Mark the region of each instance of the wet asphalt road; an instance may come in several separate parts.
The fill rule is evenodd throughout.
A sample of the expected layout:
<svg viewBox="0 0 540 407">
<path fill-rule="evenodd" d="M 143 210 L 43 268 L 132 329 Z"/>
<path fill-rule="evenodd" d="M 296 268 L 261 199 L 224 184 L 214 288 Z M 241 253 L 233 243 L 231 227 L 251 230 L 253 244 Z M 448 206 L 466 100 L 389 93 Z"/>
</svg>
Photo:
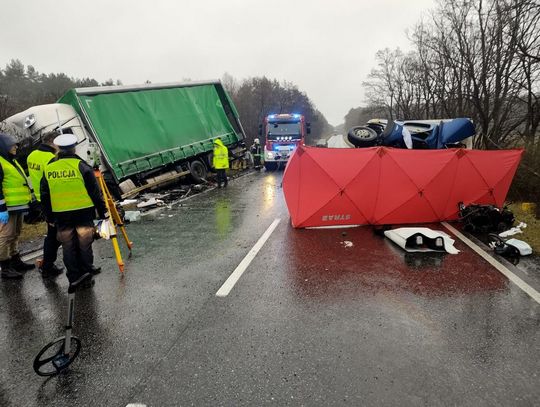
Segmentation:
<svg viewBox="0 0 540 407">
<path fill-rule="evenodd" d="M 540 305 L 458 240 L 459 255 L 408 255 L 367 228 L 319 230 L 292 230 L 280 187 L 281 174 L 251 174 L 231 182 L 228 189 L 207 192 L 128 228 L 129 237 L 135 242 L 133 257 L 126 262 L 126 274 L 120 277 L 109 242 L 96 242 L 96 263 L 105 267 L 93 290 L 77 294 L 74 334 L 82 339 L 83 350 L 68 374 L 46 380 L 32 373 L 32 359 L 47 342 L 61 335 L 67 299 L 65 276 L 45 284 L 36 272 L 28 272 L 23 282 L 0 282 L 0 406 L 125 406 L 129 403 L 142 403 L 150 406 L 207 405 L 211 406 L 300 405 L 468 405 L 533 406 L 540 400 Z M 276 217 L 282 221 L 226 298 L 215 297 L 217 291 Z M 520 275 L 536 290 L 540 290 L 539 270 L 532 268 Z"/>
</svg>

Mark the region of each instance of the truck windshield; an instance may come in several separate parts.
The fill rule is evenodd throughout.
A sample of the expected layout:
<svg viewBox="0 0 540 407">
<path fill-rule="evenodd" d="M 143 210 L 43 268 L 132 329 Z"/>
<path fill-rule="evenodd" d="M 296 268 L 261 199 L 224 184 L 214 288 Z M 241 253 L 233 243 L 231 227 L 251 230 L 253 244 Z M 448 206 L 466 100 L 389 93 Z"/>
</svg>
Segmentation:
<svg viewBox="0 0 540 407">
<path fill-rule="evenodd" d="M 292 136 L 292 139 L 301 139 L 301 122 L 269 122 L 267 129 L 268 129 L 267 134 L 269 140 L 275 140 L 279 137 L 286 136 Z"/>
</svg>

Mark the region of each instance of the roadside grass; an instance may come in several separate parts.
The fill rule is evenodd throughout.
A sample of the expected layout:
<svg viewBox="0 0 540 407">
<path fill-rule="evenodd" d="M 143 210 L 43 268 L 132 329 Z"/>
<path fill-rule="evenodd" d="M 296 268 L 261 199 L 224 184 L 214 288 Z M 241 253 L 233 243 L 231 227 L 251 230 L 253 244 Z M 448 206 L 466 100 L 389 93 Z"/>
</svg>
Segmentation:
<svg viewBox="0 0 540 407">
<path fill-rule="evenodd" d="M 21 235 L 19 239 L 21 242 L 25 241 L 29 241 L 43 238 L 44 234 L 45 236 L 47 232 L 46 222 L 41 222 L 39 223 L 30 225 L 28 224 L 23 224 Z"/>
<path fill-rule="evenodd" d="M 518 234 L 513 237 L 526 242 L 531 246 L 533 250 L 533 254 L 540 255 L 540 220 L 536 219 L 535 215 L 524 211 L 522 208 L 521 203 L 513 203 L 508 206 L 513 213 L 516 219 L 516 226 L 519 222 L 523 222 L 527 224 L 527 227 L 524 229 L 522 234 Z"/>
</svg>

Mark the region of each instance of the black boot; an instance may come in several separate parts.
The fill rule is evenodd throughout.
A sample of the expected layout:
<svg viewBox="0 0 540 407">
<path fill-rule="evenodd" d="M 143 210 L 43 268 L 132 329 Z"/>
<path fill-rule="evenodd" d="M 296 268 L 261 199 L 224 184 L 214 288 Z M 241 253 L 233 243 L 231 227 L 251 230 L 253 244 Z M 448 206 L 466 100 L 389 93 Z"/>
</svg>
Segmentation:
<svg viewBox="0 0 540 407">
<path fill-rule="evenodd" d="M 27 271 L 35 268 L 35 264 L 27 263 L 23 262 L 20 256 L 20 254 L 13 255 L 10 261 L 11 263 L 11 268 L 12 268 L 19 272 Z"/>
<path fill-rule="evenodd" d="M 94 285 L 95 281 L 93 280 L 93 276 L 89 273 L 84 273 L 80 278 L 73 282 L 70 282 L 68 289 L 68 293 L 72 293 L 90 288 Z"/>
<path fill-rule="evenodd" d="M 23 275 L 15 270 L 11 267 L 10 260 L 3 260 L 5 261 L 0 261 L 1 272 L 0 274 L 1 278 L 6 279 L 22 279 Z"/>
<path fill-rule="evenodd" d="M 92 265 L 90 272 L 91 274 L 95 276 L 96 275 L 100 274 L 102 270 L 101 267 L 97 267 L 94 265 Z"/>
<path fill-rule="evenodd" d="M 59 267 L 54 264 L 52 266 L 48 267 L 39 267 L 38 269 L 41 274 L 43 278 L 50 278 L 55 277 L 63 273 L 63 268 Z"/>
</svg>

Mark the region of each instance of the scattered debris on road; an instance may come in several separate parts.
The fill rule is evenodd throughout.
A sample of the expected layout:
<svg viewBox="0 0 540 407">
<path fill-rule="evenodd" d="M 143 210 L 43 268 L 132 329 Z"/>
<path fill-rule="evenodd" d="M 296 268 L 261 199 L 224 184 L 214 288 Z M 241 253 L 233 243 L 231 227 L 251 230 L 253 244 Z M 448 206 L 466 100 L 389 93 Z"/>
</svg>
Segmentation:
<svg viewBox="0 0 540 407">
<path fill-rule="evenodd" d="M 400 247 L 408 252 L 430 252 L 434 251 L 441 252 L 445 251 L 451 254 L 457 254 L 460 252 L 454 246 L 455 241 L 447 234 L 441 231 L 438 231 L 423 227 L 405 227 L 385 231 L 384 235 L 389 239 Z"/>
<path fill-rule="evenodd" d="M 503 238 L 512 236 L 514 235 L 523 233 L 523 229 L 527 228 L 527 224 L 523 222 L 520 222 L 517 226 L 503 232 L 499 233 L 499 236 Z"/>
</svg>

